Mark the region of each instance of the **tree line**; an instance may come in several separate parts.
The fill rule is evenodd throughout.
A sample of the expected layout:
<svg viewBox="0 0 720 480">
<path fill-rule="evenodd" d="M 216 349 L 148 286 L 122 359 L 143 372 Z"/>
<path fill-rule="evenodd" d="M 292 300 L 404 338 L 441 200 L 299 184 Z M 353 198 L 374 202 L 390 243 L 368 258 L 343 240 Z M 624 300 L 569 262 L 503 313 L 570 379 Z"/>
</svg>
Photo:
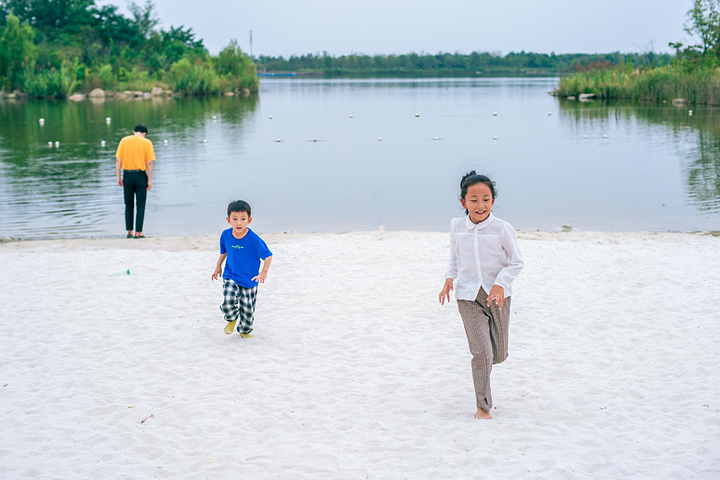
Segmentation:
<svg viewBox="0 0 720 480">
<path fill-rule="evenodd" d="M 122 15 L 114 5 L 97 6 L 94 0 L 0 0 L 0 88 L 6 92 L 19 90 L 31 96 L 49 96 L 64 97 L 76 91 L 87 92 L 95 88 L 110 90 L 135 90 L 148 91 L 157 86 L 186 94 L 214 94 L 244 90 L 257 91 L 258 81 L 254 63 L 239 47 L 234 40 L 216 56 L 211 55 L 192 29 L 181 26 L 162 29 L 153 2 L 149 0 L 143 5 L 129 3 L 130 16 Z"/>
<path fill-rule="evenodd" d="M 494 52 L 476 52 L 468 54 L 454 53 L 421 54 L 415 53 L 395 55 L 374 55 L 354 54 L 338 56 L 329 56 L 327 52 L 297 56 L 283 57 L 259 56 L 256 60 L 258 67 L 261 71 L 276 72 L 292 72 L 330 76 L 355 75 L 434 76 L 520 75 L 562 75 L 573 72 L 585 70 L 599 64 L 610 66 L 630 64 L 637 67 L 666 65 L 672 62 L 672 56 L 668 54 L 656 54 L 652 52 L 626 54 L 617 52 L 605 54 L 547 54 L 527 52 L 511 52 L 505 55 Z"/>
</svg>

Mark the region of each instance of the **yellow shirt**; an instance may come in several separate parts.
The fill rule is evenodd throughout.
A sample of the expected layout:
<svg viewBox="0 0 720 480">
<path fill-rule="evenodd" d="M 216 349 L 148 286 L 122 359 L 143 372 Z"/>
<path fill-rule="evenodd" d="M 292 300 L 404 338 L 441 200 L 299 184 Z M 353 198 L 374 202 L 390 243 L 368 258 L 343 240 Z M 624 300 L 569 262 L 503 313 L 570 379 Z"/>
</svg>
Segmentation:
<svg viewBox="0 0 720 480">
<path fill-rule="evenodd" d="M 145 171 L 147 162 L 151 162 L 155 160 L 153 145 L 151 141 L 142 136 L 136 135 L 130 135 L 122 139 L 118 146 L 115 156 L 121 160 L 121 168 L 124 170 L 141 170 Z"/>
</svg>

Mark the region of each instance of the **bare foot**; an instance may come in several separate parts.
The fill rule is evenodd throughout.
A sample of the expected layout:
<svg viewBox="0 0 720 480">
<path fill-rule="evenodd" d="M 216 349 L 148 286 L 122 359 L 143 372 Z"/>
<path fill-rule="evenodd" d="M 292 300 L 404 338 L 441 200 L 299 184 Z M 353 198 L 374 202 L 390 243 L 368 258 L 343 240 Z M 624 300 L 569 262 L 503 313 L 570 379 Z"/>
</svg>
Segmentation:
<svg viewBox="0 0 720 480">
<path fill-rule="evenodd" d="M 490 420 L 493 418 L 489 411 L 486 411 L 480 408 L 477 408 L 477 410 L 474 416 L 475 419 L 479 419 Z"/>
</svg>

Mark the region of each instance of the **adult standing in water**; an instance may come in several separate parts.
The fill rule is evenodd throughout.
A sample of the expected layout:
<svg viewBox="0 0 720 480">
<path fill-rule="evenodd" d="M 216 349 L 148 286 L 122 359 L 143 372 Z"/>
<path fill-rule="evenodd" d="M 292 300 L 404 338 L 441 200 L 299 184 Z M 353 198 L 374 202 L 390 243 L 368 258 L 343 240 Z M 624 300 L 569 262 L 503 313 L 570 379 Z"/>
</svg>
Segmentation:
<svg viewBox="0 0 720 480">
<path fill-rule="evenodd" d="M 116 153 L 116 172 L 118 185 L 124 188 L 125 216 L 125 221 L 127 233 L 127 238 L 144 238 L 143 232 L 143 226 L 147 192 L 151 189 L 152 183 L 153 163 L 155 156 L 152 142 L 146 137 L 148 130 L 144 125 L 140 124 L 134 127 L 132 135 L 124 137 L 119 143 Z M 137 212 L 133 229 L 133 222 L 135 199 L 137 199 Z"/>
</svg>

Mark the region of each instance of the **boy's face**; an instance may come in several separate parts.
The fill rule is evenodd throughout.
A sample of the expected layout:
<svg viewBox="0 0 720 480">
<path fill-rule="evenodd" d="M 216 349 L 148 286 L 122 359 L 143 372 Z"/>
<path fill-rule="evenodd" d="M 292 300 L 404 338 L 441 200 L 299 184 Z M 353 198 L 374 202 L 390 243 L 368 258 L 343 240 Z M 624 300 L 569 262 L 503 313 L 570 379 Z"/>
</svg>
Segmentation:
<svg viewBox="0 0 720 480">
<path fill-rule="evenodd" d="M 247 230 L 248 226 L 252 221 L 252 217 L 246 212 L 231 212 L 230 216 L 226 217 L 227 222 L 232 226 L 234 236 L 239 237 L 244 236 Z"/>
</svg>

